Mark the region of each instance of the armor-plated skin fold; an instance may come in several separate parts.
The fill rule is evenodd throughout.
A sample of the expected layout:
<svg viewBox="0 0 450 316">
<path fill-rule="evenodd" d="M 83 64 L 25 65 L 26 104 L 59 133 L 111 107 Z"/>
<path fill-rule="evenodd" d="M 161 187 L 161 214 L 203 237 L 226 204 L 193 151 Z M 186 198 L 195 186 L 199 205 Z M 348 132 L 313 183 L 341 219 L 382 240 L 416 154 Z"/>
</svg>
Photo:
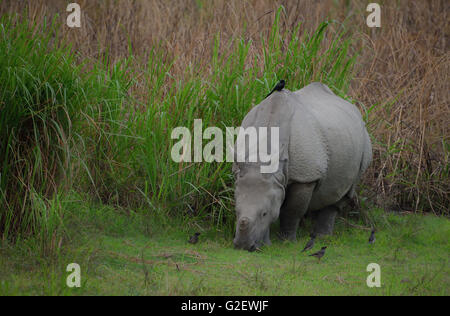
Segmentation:
<svg viewBox="0 0 450 316">
<path fill-rule="evenodd" d="M 306 212 L 311 212 L 316 221 L 314 231 L 318 234 L 332 234 L 336 215 L 347 198 L 353 198 L 355 194 L 355 187 L 372 160 L 372 149 L 370 139 L 360 112 L 354 105 L 335 95 L 327 86 L 320 83 L 313 83 L 293 93 L 288 90 L 276 91 L 247 114 L 241 125 L 244 129 L 250 127 L 279 127 L 279 163 L 276 172 L 264 174 L 260 171 L 261 162 L 236 162 L 232 165 L 236 180 L 235 193 L 237 222 L 234 243 L 236 247 L 252 251 L 264 244 L 270 243 L 270 225 L 279 218 L 282 237 L 294 241 L 299 222 Z"/>
</svg>

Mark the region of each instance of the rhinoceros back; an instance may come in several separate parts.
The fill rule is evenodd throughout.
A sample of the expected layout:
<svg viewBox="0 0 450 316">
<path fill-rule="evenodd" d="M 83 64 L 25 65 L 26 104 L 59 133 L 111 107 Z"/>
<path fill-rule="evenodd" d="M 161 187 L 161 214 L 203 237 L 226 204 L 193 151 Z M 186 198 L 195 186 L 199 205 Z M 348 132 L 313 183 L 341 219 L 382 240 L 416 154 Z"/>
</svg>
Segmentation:
<svg viewBox="0 0 450 316">
<path fill-rule="evenodd" d="M 311 210 L 319 209 L 337 202 L 345 195 L 351 192 L 370 162 L 371 156 L 371 147 L 367 132 L 359 110 L 352 104 L 337 96 L 326 86 L 320 83 L 313 83 L 294 93 L 286 89 L 274 93 L 251 110 L 244 119 L 241 126 L 245 128 L 250 127 L 279 127 L 280 163 L 282 170 L 276 171 L 284 174 L 286 185 L 293 182 L 306 183 L 317 182 L 317 186 L 312 198 L 310 205 Z M 234 167 L 241 168 L 240 163 L 235 163 Z"/>
<path fill-rule="evenodd" d="M 291 145 L 289 153 L 290 159 L 290 177 L 301 182 L 315 178 L 318 183 L 318 187 L 313 196 L 310 205 L 311 210 L 319 209 L 325 206 L 335 203 L 347 194 L 352 191 L 371 159 L 371 148 L 364 122 L 358 109 L 352 104 L 337 96 L 326 86 L 320 83 L 313 83 L 294 93 L 298 99 L 291 125 Z"/>
<path fill-rule="evenodd" d="M 285 90 L 280 92 L 276 91 L 266 99 L 252 109 L 245 117 L 241 125 L 241 127 L 245 129 L 249 127 L 253 127 L 257 128 L 259 138 L 259 127 L 265 127 L 269 128 L 274 127 L 279 127 L 279 148 L 275 148 L 269 143 L 269 152 L 273 153 L 276 150 L 279 154 L 279 158 L 281 162 L 288 161 L 289 157 L 288 151 L 290 140 L 290 128 L 291 122 L 294 112 L 296 99 L 292 97 L 292 93 Z M 248 147 L 245 152 L 245 160 L 248 161 Z M 235 164 L 238 169 L 240 164 L 235 158 Z M 259 160 L 256 164 L 256 165 L 260 164 Z M 237 152 L 236 147 L 234 152 Z M 284 164 L 280 164 L 282 167 Z"/>
</svg>

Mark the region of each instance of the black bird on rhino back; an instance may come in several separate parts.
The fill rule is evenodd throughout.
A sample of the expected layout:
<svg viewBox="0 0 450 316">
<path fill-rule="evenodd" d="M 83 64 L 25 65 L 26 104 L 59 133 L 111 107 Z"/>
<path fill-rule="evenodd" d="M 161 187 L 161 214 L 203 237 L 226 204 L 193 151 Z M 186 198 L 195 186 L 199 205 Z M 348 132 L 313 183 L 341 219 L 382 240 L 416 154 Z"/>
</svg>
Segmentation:
<svg viewBox="0 0 450 316">
<path fill-rule="evenodd" d="M 234 242 L 236 247 L 252 251 L 264 244 L 270 244 L 270 225 L 279 218 L 282 238 L 295 241 L 299 223 L 306 213 L 310 212 L 315 223 L 312 231 L 318 235 L 332 234 L 336 215 L 349 198 L 354 198 L 357 184 L 372 160 L 371 142 L 361 115 L 357 107 L 334 94 L 327 86 L 320 83 L 313 83 L 295 92 L 284 89 L 276 90 L 247 114 L 242 123 L 240 133 L 248 133 L 247 128 L 254 127 L 258 136 L 262 127 L 279 127 L 279 146 L 268 144 L 268 154 L 277 154 L 278 163 L 277 170 L 272 173 L 261 173 L 261 166 L 267 165 L 258 157 L 257 162 L 248 162 L 249 150 L 245 149 L 245 162 L 234 160 L 233 171 L 235 175 L 236 231 Z"/>
<path fill-rule="evenodd" d="M 278 91 L 282 91 L 284 89 L 285 85 L 285 80 L 280 80 L 274 88 L 266 97 L 266 98 L 270 96 L 273 92 Z"/>
</svg>

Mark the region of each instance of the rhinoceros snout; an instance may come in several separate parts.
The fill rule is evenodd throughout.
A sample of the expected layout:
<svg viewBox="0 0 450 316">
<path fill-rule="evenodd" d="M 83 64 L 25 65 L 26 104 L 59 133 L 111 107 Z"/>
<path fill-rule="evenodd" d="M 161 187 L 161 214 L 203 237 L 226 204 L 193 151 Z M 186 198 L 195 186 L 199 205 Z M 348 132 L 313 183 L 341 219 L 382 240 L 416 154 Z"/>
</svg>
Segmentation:
<svg viewBox="0 0 450 316">
<path fill-rule="evenodd" d="M 241 243 L 236 237 L 233 242 L 234 244 L 235 249 L 240 249 L 249 250 L 247 251 L 252 252 L 256 250 L 257 248 L 256 244 L 255 243 L 249 244 L 245 243 Z"/>
<path fill-rule="evenodd" d="M 256 239 L 254 233 L 254 224 L 249 217 L 241 217 L 237 223 L 236 235 L 233 241 L 235 248 L 248 250 L 251 251 L 256 248 Z"/>
<path fill-rule="evenodd" d="M 250 221 L 249 218 L 245 217 L 244 217 L 239 220 L 239 229 L 240 231 L 244 231 L 248 230 L 249 225 Z"/>
</svg>

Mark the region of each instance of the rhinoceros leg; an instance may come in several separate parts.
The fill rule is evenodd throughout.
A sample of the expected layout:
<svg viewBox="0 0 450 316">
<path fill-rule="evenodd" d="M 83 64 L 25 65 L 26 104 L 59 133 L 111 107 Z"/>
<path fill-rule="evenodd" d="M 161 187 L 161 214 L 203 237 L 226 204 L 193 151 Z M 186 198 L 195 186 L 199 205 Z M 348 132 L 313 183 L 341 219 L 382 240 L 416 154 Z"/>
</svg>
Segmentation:
<svg viewBox="0 0 450 316">
<path fill-rule="evenodd" d="M 315 223 L 314 226 L 314 233 L 317 235 L 331 235 L 333 232 L 335 220 L 336 216 L 338 212 L 338 208 L 333 205 L 324 208 L 315 212 L 314 211 L 313 219 Z"/>
<path fill-rule="evenodd" d="M 324 208 L 320 210 L 315 212 L 313 216 L 314 223 L 314 233 L 317 235 L 332 235 L 333 233 L 335 221 L 337 215 L 342 209 L 347 202 L 349 198 L 346 196 L 339 201 L 333 205 Z"/>
<path fill-rule="evenodd" d="M 307 211 L 315 185 L 315 183 L 308 183 L 304 184 L 298 183 L 292 183 L 287 189 L 286 197 L 280 212 L 280 222 L 281 238 L 293 241 L 296 241 L 296 233 L 301 219 Z"/>
</svg>

